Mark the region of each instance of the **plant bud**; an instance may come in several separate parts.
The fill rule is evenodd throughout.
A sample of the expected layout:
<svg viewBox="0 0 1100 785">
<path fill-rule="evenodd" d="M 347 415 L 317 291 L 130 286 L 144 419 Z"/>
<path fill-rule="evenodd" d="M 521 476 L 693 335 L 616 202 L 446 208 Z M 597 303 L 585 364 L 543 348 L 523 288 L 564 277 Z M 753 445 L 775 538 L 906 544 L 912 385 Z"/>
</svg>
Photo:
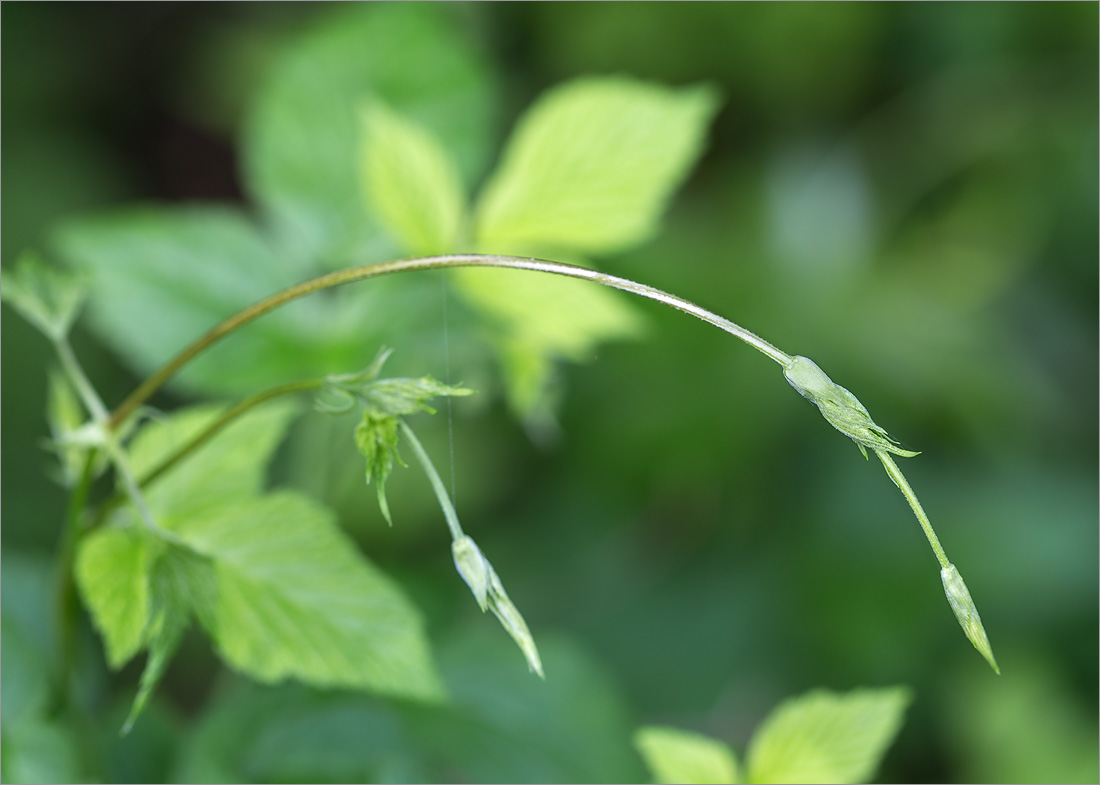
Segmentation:
<svg viewBox="0 0 1100 785">
<path fill-rule="evenodd" d="M 963 579 L 955 565 L 949 563 L 949 566 L 941 570 L 941 576 L 948 601 L 966 636 L 999 676 L 1000 671 L 993 654 L 979 614 Z"/>
<path fill-rule="evenodd" d="M 912 457 L 920 453 L 904 449 L 883 429 L 873 422 L 867 410 L 851 392 L 835 383 L 811 359 L 795 355 L 784 368 L 785 377 L 794 389 L 817 406 L 824 417 L 832 426 L 854 440 L 863 455 L 867 457 L 866 448 L 885 451 L 904 457 Z"/>
</svg>

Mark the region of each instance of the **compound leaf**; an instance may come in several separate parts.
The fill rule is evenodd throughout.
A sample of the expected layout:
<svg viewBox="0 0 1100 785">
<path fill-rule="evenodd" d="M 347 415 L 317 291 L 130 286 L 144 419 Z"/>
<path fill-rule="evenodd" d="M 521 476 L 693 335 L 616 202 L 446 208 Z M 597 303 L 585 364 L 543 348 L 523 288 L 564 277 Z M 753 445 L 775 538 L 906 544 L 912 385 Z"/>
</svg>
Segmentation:
<svg viewBox="0 0 1100 785">
<path fill-rule="evenodd" d="M 749 781 L 757 783 L 799 782 L 810 783 L 860 783 L 871 778 L 902 723 L 904 712 L 910 701 L 909 690 L 899 687 L 878 689 L 862 689 L 842 694 L 817 690 L 781 703 L 757 730 L 750 744 L 747 756 Z"/>
<path fill-rule="evenodd" d="M 477 245 L 507 252 L 527 252 L 533 247 L 563 248 L 588 253 L 622 250 L 643 240 L 653 232 L 664 203 L 699 155 L 706 127 L 718 104 L 713 91 L 702 86 L 676 90 L 618 76 L 577 79 L 546 93 L 520 121 L 504 153 L 502 164 L 488 182 L 477 208 Z"/>
<path fill-rule="evenodd" d="M 739 781 L 736 760 L 729 746 L 719 741 L 703 735 L 668 727 L 647 726 L 639 729 L 634 735 L 634 743 L 658 783 L 734 783 Z"/>
</svg>

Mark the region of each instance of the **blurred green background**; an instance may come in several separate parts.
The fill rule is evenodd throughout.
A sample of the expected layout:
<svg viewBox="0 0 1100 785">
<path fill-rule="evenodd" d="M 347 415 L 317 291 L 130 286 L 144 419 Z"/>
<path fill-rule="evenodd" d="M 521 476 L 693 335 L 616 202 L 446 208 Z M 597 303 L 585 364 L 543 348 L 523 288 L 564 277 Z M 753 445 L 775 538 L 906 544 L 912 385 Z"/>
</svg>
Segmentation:
<svg viewBox="0 0 1100 785">
<path fill-rule="evenodd" d="M 639 723 L 667 723 L 712 734 L 742 749 L 752 729 L 778 700 L 814 687 L 911 685 L 916 700 L 879 776 L 884 781 L 1096 782 L 1098 777 L 1097 4 L 551 4 L 447 5 L 448 28 L 484 65 L 498 142 L 541 90 L 577 75 L 619 73 L 673 85 L 707 81 L 724 97 L 703 159 L 673 202 L 658 236 L 638 251 L 596 260 L 601 268 L 683 295 L 754 330 L 788 352 L 808 355 L 859 396 L 883 426 L 923 454 L 903 467 L 975 597 L 1004 674 L 997 679 L 964 639 L 944 600 L 935 562 L 907 506 L 875 462 L 867 463 L 754 351 L 680 314 L 647 305 L 644 340 L 604 345 L 590 362 L 563 370 L 558 438 L 535 444 L 502 403 L 485 363 L 467 366 L 482 400 L 455 407 L 454 446 L 458 509 L 547 652 L 547 684 L 529 681 L 509 643 L 456 583 L 439 515 L 425 482 L 411 471 L 396 476 L 389 497 L 398 524 L 386 529 L 344 427 L 303 419 L 277 468 L 278 481 L 309 489 L 335 507 L 368 554 L 401 582 L 424 611 L 444 669 L 467 685 L 485 749 L 468 761 L 433 737 L 432 720 L 395 722 L 382 703 L 355 695 L 252 686 L 224 671 L 199 634 L 187 640 L 151 713 L 125 741 L 114 737 L 139 670 L 108 674 L 89 628 L 81 648 L 89 720 L 103 731 L 72 752 L 90 779 L 315 779 L 630 780 L 645 776 L 624 735 Z M 322 4 L 3 5 L 3 264 L 28 247 L 48 250 L 59 221 L 132 203 L 244 202 L 238 143 L 248 106 L 282 51 L 336 8 Z M 47 344 L 7 308 L 3 309 L 3 618 L 43 618 L 50 558 L 66 503 L 42 446 Z M 432 319 L 395 353 L 394 372 L 443 374 L 439 283 L 417 288 Z M 75 346 L 107 402 L 118 401 L 138 380 L 125 362 L 80 327 Z M 417 425 L 439 464 L 446 466 L 447 420 L 440 416 Z M 458 367 L 475 336 L 455 312 Z M 18 662 L 7 661 L 2 691 L 19 690 Z M 190 400 L 178 391 L 156 399 L 164 408 Z"/>
</svg>

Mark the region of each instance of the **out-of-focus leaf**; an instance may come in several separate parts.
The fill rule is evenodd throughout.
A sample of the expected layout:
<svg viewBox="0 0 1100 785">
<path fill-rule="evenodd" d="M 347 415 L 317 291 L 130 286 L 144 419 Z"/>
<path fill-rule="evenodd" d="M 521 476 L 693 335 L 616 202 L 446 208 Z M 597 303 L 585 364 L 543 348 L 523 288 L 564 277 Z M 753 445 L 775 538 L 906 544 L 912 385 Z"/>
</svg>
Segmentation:
<svg viewBox="0 0 1100 785">
<path fill-rule="evenodd" d="M 279 239 L 303 268 L 338 267 L 366 253 L 388 253 L 379 240 L 377 223 L 364 215 L 359 178 L 359 130 L 357 113 L 365 100 L 376 97 L 437 135 L 468 179 L 481 171 L 486 159 L 490 140 L 491 90 L 486 68 L 463 36 L 455 35 L 455 10 L 443 4 L 352 4 L 341 8 L 305 35 L 274 68 L 246 124 L 244 145 L 246 184 L 260 203 Z"/>
<path fill-rule="evenodd" d="M 582 782 L 641 781 L 645 774 L 631 745 L 631 728 L 622 699 L 610 677 L 584 652 L 566 640 L 543 639 L 540 649 L 549 680 L 533 679 L 515 656 L 509 640 L 481 626 L 472 634 L 452 639 L 440 645 L 438 659 L 453 696 L 452 705 L 410 712 L 409 722 L 424 746 L 443 757 L 456 778 L 474 782 Z"/>
<path fill-rule="evenodd" d="M 3 662 L 4 673 L 3 688 L 0 692 L 0 717 L 8 727 L 38 714 L 45 705 L 49 689 L 49 673 L 42 655 L 17 620 L 5 613 L 0 620 L 2 635 L 0 639 L 0 658 Z"/>
<path fill-rule="evenodd" d="M 307 498 L 288 492 L 227 504 L 198 516 L 165 522 L 180 539 L 211 562 L 216 576 L 216 598 L 211 606 L 196 609 L 223 657 L 233 666 L 262 681 L 273 682 L 292 676 L 316 685 L 364 688 L 390 694 L 437 700 L 442 689 L 432 664 L 420 615 L 392 581 L 364 559 L 340 531 L 331 513 Z"/>
<path fill-rule="evenodd" d="M 735 783 L 739 781 L 736 761 L 733 751 L 724 743 L 706 736 L 673 728 L 656 726 L 646 726 L 635 732 L 634 743 L 658 783 Z"/>
<path fill-rule="evenodd" d="M 492 325 L 505 373 L 510 402 L 517 411 L 527 415 L 536 410 L 545 391 L 554 359 L 588 360 L 603 341 L 635 337 L 641 333 L 643 321 L 637 310 L 618 293 L 589 282 L 513 270 L 493 270 L 462 268 L 452 271 L 457 289 Z"/>
<path fill-rule="evenodd" d="M 901 725 L 904 712 L 911 699 L 907 688 L 895 687 L 878 689 L 863 689 L 841 694 L 818 690 L 786 701 L 776 708 L 754 734 L 747 755 L 748 781 L 758 783 L 802 782 L 807 783 L 859 783 L 870 779 Z"/>
<path fill-rule="evenodd" d="M 87 271 L 93 287 L 89 320 L 100 336 L 140 372 L 150 372 L 216 324 L 254 302 L 305 277 L 285 262 L 242 215 L 228 208 L 174 208 L 170 210 L 149 208 L 130 210 L 67 224 L 56 234 L 57 251 L 73 265 Z M 212 394 L 250 391 L 291 378 L 327 373 L 358 364 L 369 309 L 361 309 L 352 321 L 340 306 L 309 298 L 286 306 L 239 331 L 186 366 L 177 378 L 180 385 Z"/>
<path fill-rule="evenodd" d="M 487 185 L 477 208 L 477 240 L 479 247 L 517 252 L 537 247 L 564 248 L 587 253 L 620 250 L 646 239 L 655 229 L 659 214 L 672 190 L 679 184 L 700 152 L 707 124 L 718 105 L 710 88 L 670 89 L 621 77 L 581 78 L 550 91 L 522 118 L 505 151 L 502 163 Z"/>
<path fill-rule="evenodd" d="M 78 547 L 75 565 L 75 578 L 82 597 L 103 640 L 108 663 L 114 668 L 119 668 L 133 657 L 143 645 L 150 606 L 149 572 L 150 562 L 150 544 L 146 534 L 138 529 L 109 527 L 93 532 L 82 539 Z"/>
<path fill-rule="evenodd" d="M 368 204 L 389 234 L 408 252 L 419 255 L 431 255 L 456 250 L 464 218 L 465 199 L 460 178 L 445 150 L 431 133 L 391 109 L 379 100 L 367 102 L 362 114 L 361 165 L 363 188 Z"/>
<path fill-rule="evenodd" d="M 70 272 L 58 270 L 48 266 L 35 255 L 26 254 L 19 259 L 14 269 L 5 272 L 0 290 L 3 301 L 11 305 L 26 319 L 45 335 L 53 340 L 60 340 L 66 336 L 84 301 L 87 292 L 84 283 Z"/>
<path fill-rule="evenodd" d="M 34 783 L 59 783 L 88 781 L 86 775 L 82 774 L 77 749 L 77 741 L 74 733 L 59 723 L 42 721 L 27 721 L 5 725 L 2 741 L 2 754 L 0 758 L 0 777 L 5 782 Z"/>
</svg>

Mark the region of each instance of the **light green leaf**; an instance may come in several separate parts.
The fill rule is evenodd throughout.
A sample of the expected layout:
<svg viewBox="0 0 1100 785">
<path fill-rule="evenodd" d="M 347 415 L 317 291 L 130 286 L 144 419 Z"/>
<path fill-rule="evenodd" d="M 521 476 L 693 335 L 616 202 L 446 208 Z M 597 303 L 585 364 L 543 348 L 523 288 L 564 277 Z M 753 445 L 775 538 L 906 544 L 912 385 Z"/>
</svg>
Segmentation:
<svg viewBox="0 0 1100 785">
<path fill-rule="evenodd" d="M 28 321 L 49 338 L 59 340 L 66 336 L 84 301 L 87 292 L 83 280 L 69 272 L 56 269 L 45 264 L 38 256 L 28 253 L 19 258 L 14 269 L 6 270 L 3 275 L 0 297 L 14 308 Z"/>
<path fill-rule="evenodd" d="M 702 87 L 675 90 L 619 76 L 577 79 L 545 94 L 521 119 L 505 151 L 502 164 L 488 182 L 477 209 L 477 246 L 506 252 L 528 252 L 534 247 L 565 248 L 588 253 L 622 250 L 651 236 L 667 199 L 700 154 L 707 125 L 719 104 L 712 90 Z"/>
<path fill-rule="evenodd" d="M 76 268 L 86 271 L 93 287 L 89 313 L 91 326 L 139 372 L 148 373 L 219 322 L 260 299 L 301 280 L 305 276 L 284 260 L 247 219 L 234 209 L 209 207 L 136 208 L 66 224 L 55 235 L 57 252 Z M 342 299 L 305 298 L 277 310 L 210 349 L 184 368 L 174 383 L 188 389 L 217 394 L 251 392 L 292 378 L 319 375 L 361 363 L 363 334 L 380 318 L 360 296 L 353 310 Z"/>
<path fill-rule="evenodd" d="M 463 297 L 487 317 L 492 326 L 504 367 L 510 402 L 523 415 L 537 410 L 555 359 L 579 361 L 589 359 L 601 342 L 636 337 L 642 332 L 643 322 L 639 312 L 618 293 L 588 282 L 511 270 L 489 270 L 462 268 L 452 271 L 456 287 Z"/>
<path fill-rule="evenodd" d="M 177 519 L 196 515 L 203 509 L 229 503 L 240 498 L 258 494 L 263 488 L 267 464 L 298 410 L 295 403 L 282 400 L 264 404 L 232 422 L 170 471 L 150 485 L 146 494 L 148 503 L 159 519 Z M 217 419 L 224 409 L 217 406 L 197 406 L 178 411 L 168 418 L 148 423 L 136 434 L 129 448 L 132 469 L 140 479 L 178 449 L 188 443 Z"/>
<path fill-rule="evenodd" d="M 719 741 L 703 735 L 668 727 L 647 726 L 639 729 L 634 735 L 634 743 L 658 783 L 735 783 L 739 781 L 735 756 L 729 746 Z"/>
<path fill-rule="evenodd" d="M 419 255 L 433 255 L 455 250 L 464 219 L 465 199 L 460 178 L 445 150 L 430 132 L 377 101 L 368 102 L 362 113 L 361 165 L 363 189 L 369 205 L 388 231 L 405 251 Z"/>
<path fill-rule="evenodd" d="M 858 783 L 870 780 L 902 724 L 904 712 L 911 700 L 909 690 L 899 687 L 876 689 L 862 689 L 843 694 L 819 690 L 786 701 L 774 710 L 756 732 L 749 746 L 747 764 L 749 781 L 756 783 Z"/>
<path fill-rule="evenodd" d="M 243 152 L 247 187 L 270 219 L 279 239 L 302 264 L 340 267 L 368 253 L 383 257 L 392 253 L 379 243 L 378 224 L 364 215 L 359 171 L 360 133 L 357 112 L 365 100 L 376 97 L 442 139 L 466 179 L 482 173 L 490 148 L 493 98 L 488 70 L 468 42 L 473 39 L 455 32 L 462 25 L 457 10 L 444 4 L 369 3 L 340 6 L 310 31 L 276 64 L 246 123 Z"/>
<path fill-rule="evenodd" d="M 420 378 L 395 378 L 383 379 L 364 386 L 360 393 L 367 406 L 379 412 L 395 416 L 406 416 L 422 412 L 433 414 L 437 411 L 426 403 L 436 397 L 464 397 L 474 394 L 474 390 L 457 386 L 446 385 L 430 377 Z"/>
<path fill-rule="evenodd" d="M 226 662 L 259 680 L 272 683 L 293 676 L 316 686 L 365 688 L 400 696 L 433 699 L 441 697 L 441 684 L 431 663 L 421 618 L 413 605 L 391 580 L 366 561 L 339 529 L 331 512 L 304 497 L 286 491 L 227 505 L 187 520 L 168 520 L 168 524 L 184 543 L 211 561 L 216 577 L 216 599 L 210 607 L 199 608 L 199 616 Z"/>
<path fill-rule="evenodd" d="M 76 583 L 94 624 L 103 638 L 108 663 L 117 670 L 138 652 L 143 644 L 150 611 L 149 562 L 149 543 L 145 534 L 138 527 L 124 528 L 110 527 L 97 530 L 83 538 L 78 547 L 75 564 Z"/>
</svg>

